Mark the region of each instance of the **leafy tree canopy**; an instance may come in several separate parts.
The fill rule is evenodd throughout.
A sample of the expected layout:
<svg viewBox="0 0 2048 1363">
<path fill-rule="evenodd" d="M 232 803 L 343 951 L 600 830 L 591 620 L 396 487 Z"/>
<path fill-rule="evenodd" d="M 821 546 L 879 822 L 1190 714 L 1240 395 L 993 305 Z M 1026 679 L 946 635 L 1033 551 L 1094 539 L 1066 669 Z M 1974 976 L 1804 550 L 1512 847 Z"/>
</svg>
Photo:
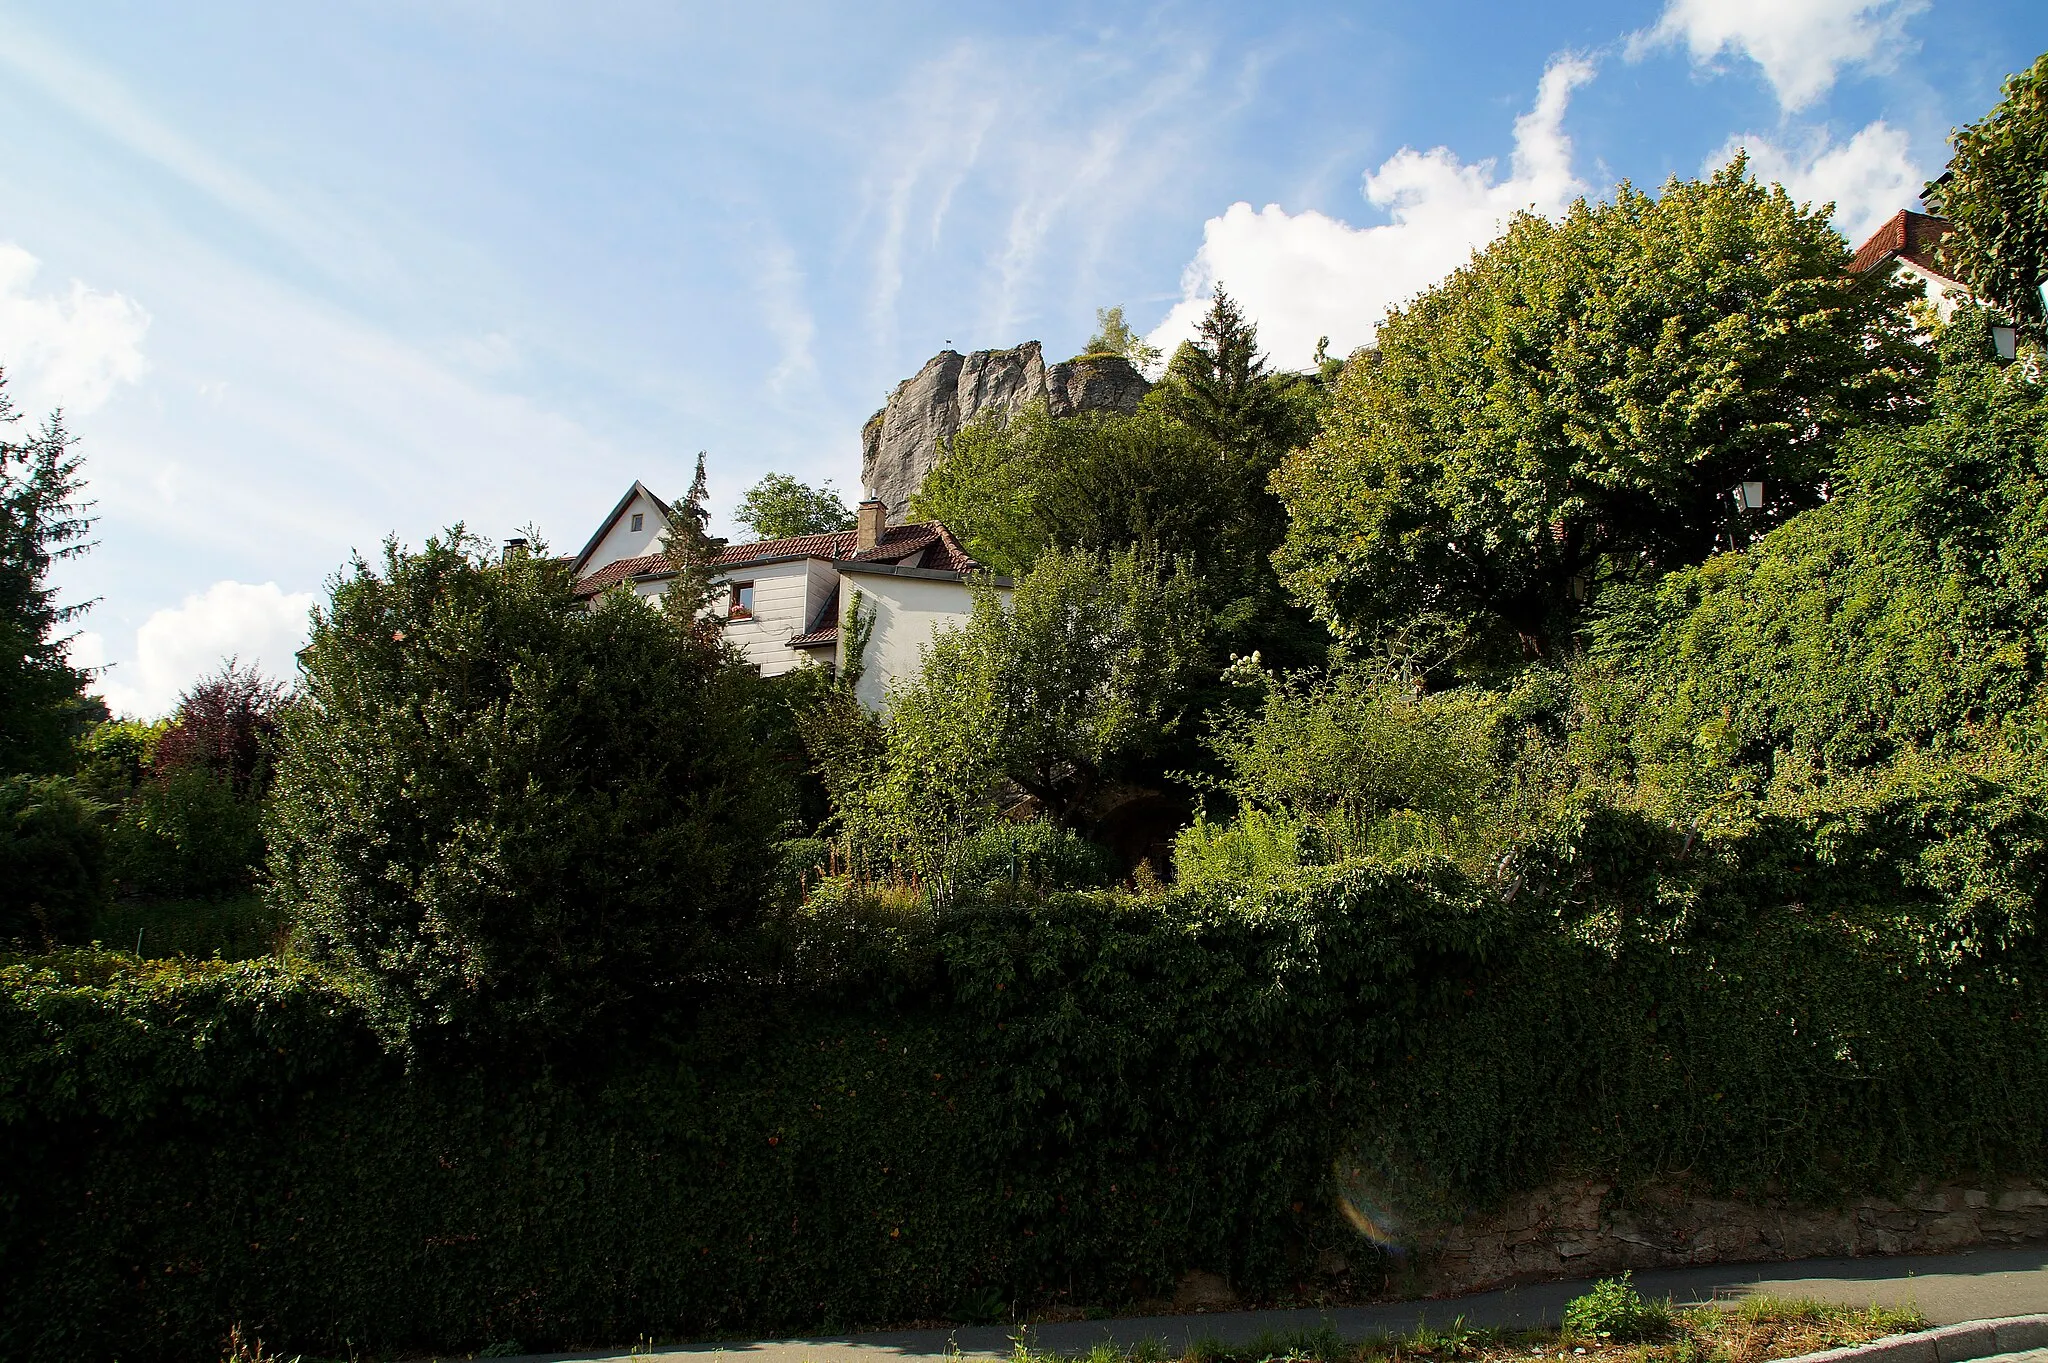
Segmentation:
<svg viewBox="0 0 2048 1363">
<path fill-rule="evenodd" d="M 84 696 L 91 676 L 68 661 L 59 628 L 91 604 L 60 605 L 47 577 L 54 562 L 86 552 L 92 519 L 82 495 L 81 461 L 57 413 L 24 439 L 15 435 L 22 417 L 12 407 L 0 372 L 0 773 L 58 771 L 70 767 L 73 744 L 95 719 L 105 718 L 104 707 Z"/>
<path fill-rule="evenodd" d="M 813 721 L 813 734 L 844 828 L 858 842 L 900 844 L 931 862 L 920 871 L 938 873 L 952 844 L 993 818 L 1004 782 L 1034 797 L 1057 821 L 1086 825 L 1090 798 L 1167 747 L 1184 723 L 1189 683 L 1206 656 L 1199 585 L 1187 567 L 1128 550 L 1110 554 L 1053 549 L 1016 583 L 1008 601 L 989 579 L 977 582 L 971 620 L 934 637 L 919 674 L 892 690 L 884 723 L 864 722 L 849 706 Z"/>
<path fill-rule="evenodd" d="M 1290 588 L 1336 632 L 1373 641 L 1418 614 L 1434 612 L 1460 624 L 1475 641 L 1527 657 L 1549 654 L 1601 580 L 1659 574 L 1702 560 L 1714 547 L 1818 503 L 1837 436 L 1869 420 L 1908 415 L 1925 360 L 1909 331 L 1906 284 L 1846 280 L 1847 246 L 1829 224 L 1829 207 L 1805 208 L 1754 181 L 1740 157 L 1706 181 L 1671 181 L 1655 199 L 1623 183 L 1611 202 L 1576 202 L 1558 223 L 1525 213 L 1469 264 L 1382 323 L 1376 348 L 1347 365 L 1317 438 L 1274 477 L 1292 520 L 1277 562 Z M 1763 479 L 1769 508 L 1736 525 L 1730 487 Z"/>
<path fill-rule="evenodd" d="M 855 519 L 830 481 L 815 489 L 786 474 L 769 473 L 745 493 L 734 518 L 760 541 L 849 530 Z"/>
<path fill-rule="evenodd" d="M 1112 355 L 1124 358 L 1141 371 L 1149 370 L 1159 360 L 1161 352 L 1128 325 L 1121 305 L 1097 309 L 1098 330 L 1086 343 L 1080 358 L 1097 355 Z"/>
<path fill-rule="evenodd" d="M 1960 312 L 1942 340 L 1943 364 L 1929 420 L 1907 428 L 1866 430 L 1848 438 L 1832 499 L 1792 519 L 1748 548 L 1603 600 L 1592 630 L 1597 661 L 1628 679 L 1639 755 L 1647 763 L 1699 769 L 1725 791 L 1730 771 L 1747 769 L 1757 781 L 1799 770 L 1837 778 L 1916 748 L 1939 752 L 1967 749 L 2032 711 L 2048 673 L 2048 395 L 2024 368 L 1993 362 L 1985 313 Z"/>
<path fill-rule="evenodd" d="M 358 559 L 314 618 L 300 701 L 285 708 L 270 830 L 271 879 L 304 947 L 361 978 L 392 1033 L 552 1039 L 606 1026 L 720 968 L 757 912 L 787 811 L 785 786 L 755 739 L 759 678 L 692 621 L 618 588 L 587 609 L 576 601 L 563 566 L 542 554 L 495 563 L 485 544 L 457 528 L 414 553 L 387 542 L 381 567 Z"/>
<path fill-rule="evenodd" d="M 2039 284 L 2048 279 L 2048 53 L 2005 82 L 2002 99 L 1983 118 L 1954 134 L 1954 151 L 1944 181 L 1929 186 L 1928 196 L 1956 229 L 1941 243 L 1941 255 L 1978 294 L 2016 319 L 2038 325 L 2044 320 Z"/>
</svg>

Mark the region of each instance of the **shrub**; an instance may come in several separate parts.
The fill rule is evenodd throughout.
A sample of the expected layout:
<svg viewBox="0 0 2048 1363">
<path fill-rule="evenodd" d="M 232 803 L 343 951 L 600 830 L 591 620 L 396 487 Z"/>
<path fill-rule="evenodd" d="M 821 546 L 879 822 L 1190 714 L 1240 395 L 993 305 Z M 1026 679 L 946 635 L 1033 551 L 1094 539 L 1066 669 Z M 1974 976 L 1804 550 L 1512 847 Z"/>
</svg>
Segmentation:
<svg viewBox="0 0 2048 1363">
<path fill-rule="evenodd" d="M 1176 837 L 1173 853 L 1175 881 L 1182 889 L 1197 890 L 1268 887 L 1295 882 L 1301 868 L 1317 861 L 1315 836 L 1298 820 L 1287 814 L 1270 813 L 1254 806 L 1245 808 L 1235 819 L 1223 824 L 1210 823 L 1202 814 Z"/>
<path fill-rule="evenodd" d="M 260 798 L 268 789 L 278 714 L 285 702 L 282 685 L 264 678 L 254 667 L 244 668 L 231 658 L 216 673 L 203 679 L 181 695 L 170 724 L 160 734 L 153 763 L 160 772 L 202 767 L 224 780 L 238 796 Z"/>
<path fill-rule="evenodd" d="M 1586 1339 L 1606 1339 L 1621 1343 L 1654 1340 L 1668 1332 L 1671 1324 L 1670 1303 L 1645 1300 L 1633 1285 L 1630 1273 L 1624 1272 L 1619 1278 L 1598 1280 L 1590 1292 L 1570 1301 L 1564 1309 L 1562 1323 L 1567 1333 Z"/>
<path fill-rule="evenodd" d="M 1227 768 L 1226 787 L 1239 801 L 1269 809 L 1286 809 L 1301 817 L 1335 812 L 1362 824 L 1397 809 L 1452 816 L 1474 805 L 1494 774 L 1490 736 L 1498 717 L 1499 702 L 1482 692 L 1463 690 L 1419 695 L 1415 685 L 1389 673 L 1354 665 L 1316 678 L 1268 677 L 1262 707 L 1251 713 L 1224 712 L 1216 721 L 1209 743 Z"/>
<path fill-rule="evenodd" d="M 0 780 L 0 943 L 12 942 L 38 948 L 48 944 L 83 941 L 91 913 L 105 897 L 104 840 L 97 811 L 65 778 L 16 776 Z"/>
<path fill-rule="evenodd" d="M 262 807 L 254 796 L 238 794 L 229 777 L 202 765 L 173 766 L 145 780 L 115 816 L 110 839 L 113 871 L 124 892 L 180 897 L 215 895 L 245 888 L 263 859 Z"/>
<path fill-rule="evenodd" d="M 760 679 L 695 623 L 620 590 L 586 606 L 574 599 L 565 567 L 542 554 L 495 563 L 481 542 L 457 530 L 413 553 L 388 543 L 380 569 L 359 559 L 315 618 L 304 662 L 304 697 L 285 710 L 270 832 L 272 883 L 303 947 L 361 981 L 389 1035 L 520 1038 L 529 1044 L 614 1026 L 703 985 L 748 951 L 788 811 L 787 787 L 753 738 Z"/>
<path fill-rule="evenodd" d="M 949 857 L 949 873 L 954 894 L 969 897 L 983 896 L 1002 887 L 1021 888 L 1042 892 L 1098 888 L 1116 881 L 1120 870 L 1112 852 L 1042 818 L 1026 821 L 997 821 L 954 846 Z"/>
<path fill-rule="evenodd" d="M 158 746 L 169 720 L 150 722 L 128 719 L 100 722 L 80 741 L 75 779 L 81 792 L 97 801 L 115 806 L 128 800 L 146 779 L 154 764 Z"/>
</svg>

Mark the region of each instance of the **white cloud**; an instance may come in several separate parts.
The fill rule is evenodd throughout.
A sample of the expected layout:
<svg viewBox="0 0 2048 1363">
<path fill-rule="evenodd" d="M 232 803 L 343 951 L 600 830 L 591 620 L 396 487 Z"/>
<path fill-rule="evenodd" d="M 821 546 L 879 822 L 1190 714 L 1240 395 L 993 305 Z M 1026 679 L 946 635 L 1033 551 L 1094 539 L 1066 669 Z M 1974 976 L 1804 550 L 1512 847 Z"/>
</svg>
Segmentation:
<svg viewBox="0 0 2048 1363">
<path fill-rule="evenodd" d="M 1927 178 L 1912 157 L 1907 134 L 1879 119 L 1860 130 L 1847 142 L 1835 146 L 1823 129 L 1810 134 L 1802 145 L 1782 146 L 1765 137 L 1747 133 L 1732 137 L 1704 165 L 1706 173 L 1725 165 L 1740 149 L 1748 150 L 1751 169 L 1759 180 L 1781 182 L 1795 200 L 1816 205 L 1832 201 L 1836 206 L 1834 222 L 1854 246 L 1898 210 L 1914 206 Z"/>
<path fill-rule="evenodd" d="M 1183 298 L 1147 339 L 1167 354 L 1193 334 L 1219 280 L 1258 324 L 1261 344 L 1280 366 L 1301 367 L 1310 362 L 1318 337 L 1328 335 L 1338 356 L 1368 342 L 1384 314 L 1466 261 L 1474 249 L 1493 239 L 1518 209 L 1554 215 L 1589 188 L 1571 170 L 1572 146 L 1562 127 L 1571 92 L 1596 74 L 1588 60 L 1568 55 L 1553 61 L 1542 76 L 1534 109 L 1516 119 L 1511 173 L 1500 180 L 1492 158 L 1467 165 L 1445 146 L 1422 152 L 1403 147 L 1366 178 L 1363 196 L 1393 219 L 1386 225 L 1358 228 L 1313 210 L 1291 215 L 1277 204 L 1256 212 L 1244 201 L 1205 223 L 1203 244 L 1182 275 Z"/>
<path fill-rule="evenodd" d="M 1903 32 L 1907 20 L 1928 8 L 1928 0 L 1670 0 L 1657 26 L 1631 36 L 1626 52 L 1632 61 L 1652 50 L 1683 41 L 1695 65 L 1709 65 L 1727 51 L 1748 56 L 1761 67 L 1783 109 L 1791 112 L 1805 107 L 1830 89 L 1840 68 L 1857 65 L 1878 73 L 1890 70 L 1911 44 Z"/>
<path fill-rule="evenodd" d="M 119 382 L 135 383 L 150 367 L 140 345 L 151 321 L 149 314 L 125 295 L 97 291 L 74 279 L 67 294 L 34 295 L 30 291 L 41 261 L 17 245 L 0 242 L 0 369 L 5 369 L 14 406 L 35 420 L 52 407 L 62 406 L 75 415 L 102 406 Z"/>
<path fill-rule="evenodd" d="M 171 711 L 180 693 L 233 657 L 273 678 L 290 679 L 296 676 L 295 652 L 305 643 L 313 593 L 285 593 L 272 581 L 260 585 L 220 580 L 204 592 L 187 596 L 179 607 L 156 611 L 136 632 L 131 658 L 112 662 L 105 635 L 85 631 L 71 640 L 70 657 L 77 666 L 104 667 L 93 688 L 117 714 L 156 718 Z"/>
</svg>

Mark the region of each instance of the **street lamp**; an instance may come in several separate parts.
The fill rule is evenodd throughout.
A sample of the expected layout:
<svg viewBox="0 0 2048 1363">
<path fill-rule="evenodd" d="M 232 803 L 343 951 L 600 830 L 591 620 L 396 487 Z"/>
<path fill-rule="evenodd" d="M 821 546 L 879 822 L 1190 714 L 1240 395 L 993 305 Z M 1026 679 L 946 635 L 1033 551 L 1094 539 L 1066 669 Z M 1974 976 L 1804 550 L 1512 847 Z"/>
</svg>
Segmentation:
<svg viewBox="0 0 2048 1363">
<path fill-rule="evenodd" d="M 1764 483 L 1760 480 L 1745 480 L 1730 489 L 1730 495 L 1739 510 L 1760 510 L 1764 504 Z"/>
</svg>

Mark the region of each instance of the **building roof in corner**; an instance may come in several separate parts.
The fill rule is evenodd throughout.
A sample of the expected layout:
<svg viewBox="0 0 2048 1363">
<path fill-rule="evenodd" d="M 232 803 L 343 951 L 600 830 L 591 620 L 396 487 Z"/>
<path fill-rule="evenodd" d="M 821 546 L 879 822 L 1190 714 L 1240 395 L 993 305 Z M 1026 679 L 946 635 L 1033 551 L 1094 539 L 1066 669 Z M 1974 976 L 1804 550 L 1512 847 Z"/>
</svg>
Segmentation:
<svg viewBox="0 0 2048 1363">
<path fill-rule="evenodd" d="M 856 548 L 858 533 L 852 530 L 725 546 L 714 559 L 713 570 L 724 576 L 751 566 L 800 559 L 817 559 L 837 563 L 913 567 L 963 575 L 976 571 L 979 566 L 944 526 L 935 522 L 886 527 L 877 546 L 863 551 Z M 577 595 L 590 595 L 623 581 L 666 577 L 673 571 L 665 557 L 659 553 L 614 561 L 575 583 Z"/>
<path fill-rule="evenodd" d="M 604 519 L 582 549 L 570 562 L 571 574 L 579 572 L 615 524 L 638 498 L 644 496 L 652 501 L 666 522 L 668 514 L 668 503 L 657 496 L 640 481 L 636 480 L 621 499 Z"/>
<path fill-rule="evenodd" d="M 1850 267 L 1851 274 L 1862 275 L 1894 259 L 1902 259 L 1928 273 L 1961 286 L 1950 270 L 1939 263 L 1937 252 L 1939 243 L 1952 229 L 1947 219 L 1902 209 L 1878 228 L 1855 252 Z"/>
</svg>

